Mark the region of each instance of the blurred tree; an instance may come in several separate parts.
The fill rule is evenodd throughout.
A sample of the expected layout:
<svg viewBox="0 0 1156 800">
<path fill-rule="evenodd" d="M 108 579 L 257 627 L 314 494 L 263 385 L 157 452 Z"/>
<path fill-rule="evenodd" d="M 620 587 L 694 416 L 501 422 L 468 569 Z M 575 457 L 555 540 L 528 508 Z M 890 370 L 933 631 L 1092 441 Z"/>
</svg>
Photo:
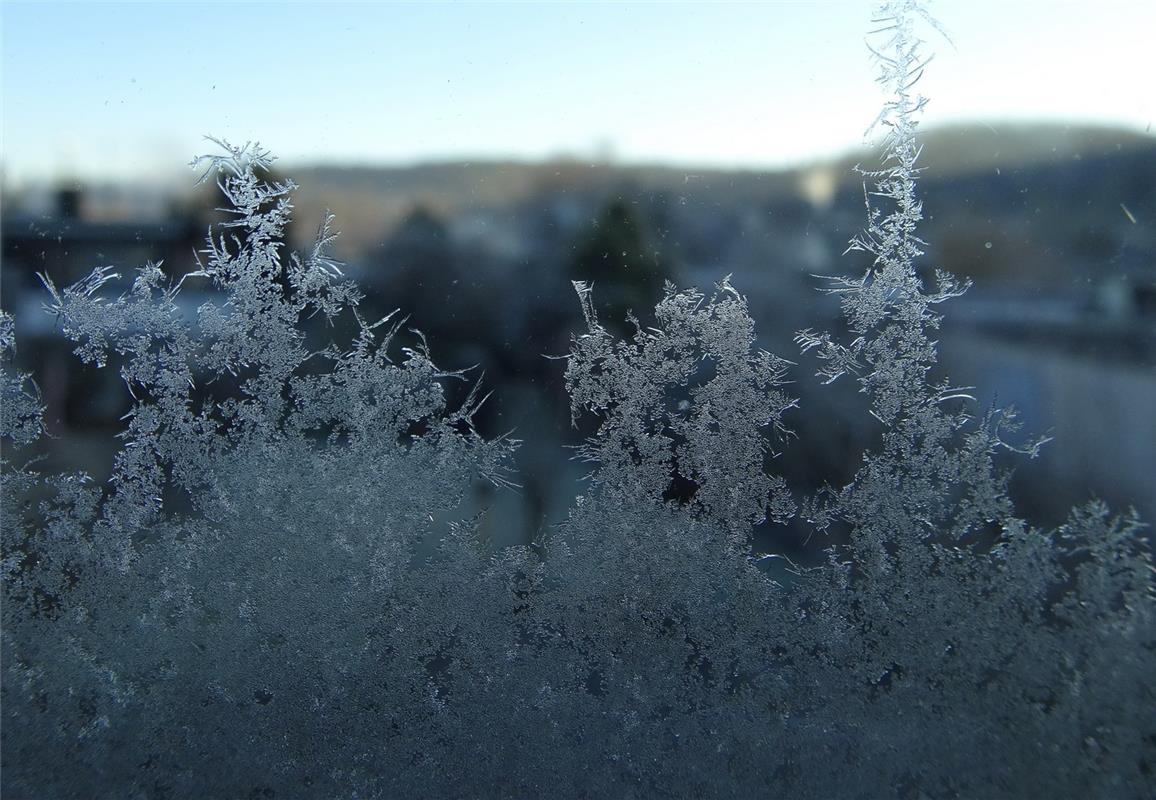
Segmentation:
<svg viewBox="0 0 1156 800">
<path fill-rule="evenodd" d="M 407 327 L 422 331 L 436 346 L 435 358 L 444 366 L 457 369 L 475 363 L 489 366 L 485 353 L 494 350 L 494 319 L 500 300 L 492 294 L 496 289 L 481 278 L 485 265 L 475 263 L 475 254 L 467 255 L 454 240 L 445 221 L 424 206 L 415 206 L 369 260 L 370 269 L 365 281 L 367 296 L 360 306 L 366 318 L 376 318 L 400 308 L 408 319 Z M 463 268 L 468 259 L 471 266 L 469 273 Z"/>
<path fill-rule="evenodd" d="M 631 327 L 627 320 L 628 313 L 634 313 L 644 325 L 653 324 L 653 306 L 661 294 L 665 282 L 673 277 L 669 260 L 664 254 L 646 218 L 636 205 L 619 196 L 608 203 L 575 244 L 568 271 L 571 279 L 595 283 L 597 291 L 599 319 L 608 329 L 621 335 L 631 333 Z"/>
</svg>

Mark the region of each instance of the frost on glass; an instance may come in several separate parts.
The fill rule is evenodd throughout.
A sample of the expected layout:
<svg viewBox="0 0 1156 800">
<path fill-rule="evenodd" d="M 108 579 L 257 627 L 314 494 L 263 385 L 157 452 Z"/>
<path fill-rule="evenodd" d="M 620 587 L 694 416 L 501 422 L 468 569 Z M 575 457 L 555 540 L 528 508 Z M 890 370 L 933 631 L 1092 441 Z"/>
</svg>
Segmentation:
<svg viewBox="0 0 1156 800">
<path fill-rule="evenodd" d="M 659 327 L 644 329 L 633 319 L 636 332 L 631 342 L 617 342 L 598 322 L 590 284 L 574 282 L 589 331 L 575 338 L 566 373 L 573 412 L 592 411 L 603 419 L 596 433 L 578 453 L 598 465 L 593 484 L 602 491 L 650 502 L 661 502 L 678 477 L 694 485 L 694 507 L 734 532 L 738 542 L 744 542 L 750 527 L 770 516 L 781 523 L 793 514 L 793 506 L 782 478 L 766 474 L 762 466 L 769 447 L 765 432 L 781 438 L 787 434 L 781 415 L 794 404 L 780 389 L 790 363 L 765 351 L 751 352 L 756 337 L 745 299 L 724 279 L 711 299 L 694 290 L 677 291 L 670 283 L 654 312 Z"/>
<path fill-rule="evenodd" d="M 11 797 L 943 797 L 1150 797 L 1156 784 L 1156 626 L 1151 557 L 1139 521 L 1091 502 L 1055 531 L 1036 530 L 1014 516 L 998 451 L 1034 452 L 1040 442 L 1018 437 L 1010 411 L 978 412 L 970 396 L 936 373 L 938 306 L 966 288 L 941 272 L 930 287 L 921 280 L 915 83 L 925 63 L 915 30 L 922 9 L 906 1 L 881 8 L 876 52 L 889 99 L 879 121 L 885 134 L 881 167 L 864 172 L 869 221 L 850 246 L 874 260 L 862 277 L 832 279 L 850 334 L 799 333 L 825 381 L 853 376 L 882 434 L 849 484 L 794 498 L 774 468 L 776 453 L 788 446 L 795 407 L 787 381 L 806 379 L 788 360 L 758 350 L 745 298 L 725 279 L 710 294 L 668 286 L 649 326 L 619 340 L 597 321 L 597 287 L 575 283 L 587 328 L 575 332 L 565 372 L 573 413 L 594 431 L 579 452 L 594 470 L 566 520 L 530 546 L 495 549 L 484 542 L 469 494 L 478 480 L 511 489 L 511 439 L 484 440 L 472 426 L 481 391 L 449 408 L 444 384 L 464 377 L 437 367 L 425 347 L 397 348 L 402 319 L 363 320 L 357 292 L 326 253 L 331 219 L 303 256 L 284 251 L 293 185 L 265 179 L 270 157 L 257 146 L 229 147 L 201 161 L 231 217 L 210 231 L 198 270 L 176 282 L 151 263 L 117 297 L 110 268 L 62 290 L 45 275 L 47 304 L 82 361 L 119 371 L 132 402 L 110 484 L 101 488 L 79 474 L 44 475 L 26 453 L 43 431 L 35 386 L 11 370 L 12 318 L 0 315 L 3 374 L 3 789 Z M 823 566 L 770 574 L 765 565 L 786 560 L 752 550 L 752 530 L 799 515 L 816 533 L 839 532 Z M 195 283 L 212 294 L 198 309 L 183 309 L 180 292 Z"/>
</svg>

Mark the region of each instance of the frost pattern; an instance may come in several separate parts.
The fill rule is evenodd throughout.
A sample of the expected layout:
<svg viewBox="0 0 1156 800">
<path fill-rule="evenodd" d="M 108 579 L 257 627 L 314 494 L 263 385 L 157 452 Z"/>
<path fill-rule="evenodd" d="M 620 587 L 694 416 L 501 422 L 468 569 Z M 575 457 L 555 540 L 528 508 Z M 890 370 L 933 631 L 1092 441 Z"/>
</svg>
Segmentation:
<svg viewBox="0 0 1156 800">
<path fill-rule="evenodd" d="M 8 364 L 15 348 L 15 343 L 13 319 L 8 313 L 0 311 L 0 363 L 4 363 L 5 369 L 0 378 L 0 398 L 3 402 L 0 406 L 0 435 L 17 445 L 27 445 L 38 439 L 43 432 L 42 423 L 42 410 L 35 394 L 26 387 L 28 376 L 11 374 Z"/>
<path fill-rule="evenodd" d="M 750 352 L 756 337 L 744 298 L 725 279 L 709 301 L 699 291 L 678 291 L 670 283 L 654 314 L 660 328 L 643 329 L 634 320 L 637 331 L 632 342 L 617 342 L 597 321 L 590 284 L 575 282 L 589 331 L 575 339 L 566 374 L 573 412 L 592 411 L 604 418 L 597 432 L 579 452 L 582 457 L 599 465 L 594 481 L 598 487 L 627 499 L 662 500 L 676 475 L 694 484 L 694 505 L 745 540 L 748 528 L 770 516 L 781 523 L 791 516 L 794 510 L 783 479 L 764 473 L 764 458 L 768 449 L 764 429 L 781 439 L 788 433 L 781 415 L 795 403 L 779 391 L 790 363 L 764 351 Z"/>
<path fill-rule="evenodd" d="M 489 548 L 467 501 L 475 480 L 507 485 L 511 440 L 484 441 L 470 423 L 481 395 L 447 409 L 443 384 L 464 376 L 437 368 L 425 346 L 396 352 L 397 316 L 370 323 L 358 314 L 359 294 L 325 253 L 331 220 L 302 257 L 282 252 L 293 184 L 264 181 L 270 155 L 250 144 L 198 161 L 217 182 L 231 218 L 210 231 L 199 271 L 174 284 L 159 265 L 145 265 L 122 297 L 108 297 L 116 276 L 108 267 L 63 290 L 45 278 L 50 308 L 86 363 L 117 366 L 134 401 L 109 487 L 96 487 L 82 475 L 43 475 L 24 457 L 42 429 L 35 390 L 10 370 L 11 318 L 0 316 L 3 369 L 3 792 L 14 797 L 926 797 L 1151 797 L 1156 783 L 1156 603 L 1150 550 L 1134 515 L 1115 516 L 1097 502 L 1076 510 L 1058 531 L 1036 531 L 1015 517 L 995 458 L 1014 422 L 1009 411 L 977 415 L 966 392 L 935 376 L 935 306 L 965 288 L 943 274 L 929 291 L 919 279 L 916 117 L 924 101 L 910 92 L 924 64 L 914 24 L 926 16 L 915 2 L 883 5 L 877 54 L 888 96 L 882 169 L 864 172 L 869 226 L 851 245 L 875 259 L 861 279 L 835 278 L 852 340 L 802 331 L 826 381 L 854 374 L 882 433 L 851 482 L 800 503 L 813 528 L 843 533 L 823 566 L 768 571 L 783 559 L 751 552 L 752 526 L 795 513 L 786 485 L 771 469 L 795 408 L 783 388 L 791 363 L 758 350 L 744 298 L 724 279 L 712 295 L 668 286 L 651 327 L 619 341 L 598 323 L 592 286 L 575 283 L 588 328 L 574 337 L 565 372 L 574 415 L 595 425 L 579 455 L 593 462 L 591 481 L 563 524 L 529 547 Z M 212 293 L 191 317 L 177 303 L 182 283 L 198 281 Z"/>
</svg>

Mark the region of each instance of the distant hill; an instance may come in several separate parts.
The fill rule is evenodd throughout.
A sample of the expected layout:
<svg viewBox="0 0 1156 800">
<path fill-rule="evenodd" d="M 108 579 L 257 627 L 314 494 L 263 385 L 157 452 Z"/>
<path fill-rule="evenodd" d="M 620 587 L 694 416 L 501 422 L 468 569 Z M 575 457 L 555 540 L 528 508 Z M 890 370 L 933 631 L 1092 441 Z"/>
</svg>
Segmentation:
<svg viewBox="0 0 1156 800">
<path fill-rule="evenodd" d="M 872 165 L 874 153 L 868 147 L 786 170 L 735 170 L 561 160 L 546 162 L 512 161 L 462 161 L 401 166 L 277 163 L 277 174 L 298 182 L 296 224 L 292 231 L 294 245 L 302 248 L 327 209 L 335 213 L 341 235 L 336 248 L 338 258 L 356 258 L 383 241 L 417 205 L 445 217 L 478 211 L 519 213 L 534 208 L 538 198 L 579 195 L 587 200 L 622 194 L 638 197 L 660 192 L 709 215 L 711 209 L 753 208 L 784 198 L 806 198 L 823 206 L 837 198 L 861 207 L 861 177 L 852 170 L 857 163 Z M 1065 184 L 1084 186 L 1110 179 L 1103 171 L 1110 168 L 1117 180 L 1141 180 L 1151 172 L 1144 163 L 1156 163 L 1156 136 L 1128 129 L 1064 124 L 987 124 L 978 122 L 924 130 L 921 164 L 926 170 L 924 189 L 934 193 L 934 184 L 1021 172 L 1063 174 Z M 89 218 L 127 221 L 166 217 L 170 204 L 155 197 L 155 191 L 128 186 L 85 186 Z M 39 202 L 7 196 L 3 198 L 8 209 L 24 205 L 30 213 L 52 207 L 53 187 L 41 187 Z M 210 208 L 216 204 L 213 186 L 202 186 L 198 198 L 184 200 L 192 209 Z M 935 208 L 948 213 L 958 193 L 954 188 Z"/>
<path fill-rule="evenodd" d="M 1015 167 L 1019 168 L 1096 158 L 1145 149 L 1156 149 L 1156 136 L 1120 128 L 1043 123 L 1033 124 L 996 124 L 975 123 L 927 129 L 922 136 L 924 149 L 921 159 L 927 170 L 942 177 L 990 169 Z"/>
<path fill-rule="evenodd" d="M 852 169 L 856 163 L 871 165 L 872 151 L 867 147 L 843 156 L 785 170 L 738 170 L 580 162 L 466 161 L 397 166 L 284 164 L 280 168 L 301 186 L 296 198 L 302 237 L 327 208 L 336 214 L 343 237 L 340 249 L 351 255 L 383 239 L 417 205 L 446 216 L 477 210 L 512 208 L 536 196 L 567 192 L 598 193 L 662 191 L 693 198 L 696 203 L 733 205 L 814 191 L 814 179 L 831 192 L 862 182 Z M 925 130 L 921 162 L 931 180 L 948 179 L 972 174 L 1068 164 L 1151 149 L 1156 159 L 1156 136 L 1118 128 L 1053 124 L 996 124 L 974 123 Z"/>
<path fill-rule="evenodd" d="M 693 195 L 697 202 L 741 203 L 771 196 L 798 193 L 799 171 L 748 171 L 557 161 L 550 162 L 478 161 L 424 164 L 402 167 L 312 165 L 292 165 L 282 168 L 301 186 L 294 199 L 300 221 L 318 220 L 327 208 L 335 214 L 342 234 L 341 246 L 352 253 L 383 239 L 417 205 L 446 217 L 480 210 L 508 209 L 534 202 L 532 198 L 571 193 L 596 196 L 626 193 L 667 192 L 676 195 Z"/>
</svg>

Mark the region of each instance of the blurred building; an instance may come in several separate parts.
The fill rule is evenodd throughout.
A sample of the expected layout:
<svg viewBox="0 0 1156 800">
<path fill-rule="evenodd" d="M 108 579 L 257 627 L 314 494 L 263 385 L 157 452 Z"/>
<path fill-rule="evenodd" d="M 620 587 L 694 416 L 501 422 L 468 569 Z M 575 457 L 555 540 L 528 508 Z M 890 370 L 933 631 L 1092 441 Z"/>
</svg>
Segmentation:
<svg viewBox="0 0 1156 800">
<path fill-rule="evenodd" d="M 195 252 L 204 240 L 203 220 L 192 212 L 167 206 L 148 214 L 107 203 L 107 198 L 94 199 L 83 188 L 71 186 L 55 189 L 39 202 L 34 199 L 0 218 L 0 305 L 15 316 L 18 367 L 32 373 L 46 410 L 45 423 L 52 435 L 83 435 L 89 431 L 107 432 L 118 427 L 128 406 L 123 384 L 115 370 L 99 370 L 83 366 L 71 352 L 73 346 L 60 335 L 53 317 L 42 309 L 48 295 L 39 275 L 44 275 L 60 288 L 73 284 L 99 267 L 112 266 L 124 278 L 118 288 L 127 288 L 134 270 L 150 261 L 162 261 L 170 275 L 178 276 L 196 268 Z M 105 454 L 93 451 L 80 452 L 88 446 L 70 437 L 69 448 L 61 447 L 49 455 L 60 457 L 57 462 L 89 469 L 99 474 L 110 461 Z"/>
</svg>

